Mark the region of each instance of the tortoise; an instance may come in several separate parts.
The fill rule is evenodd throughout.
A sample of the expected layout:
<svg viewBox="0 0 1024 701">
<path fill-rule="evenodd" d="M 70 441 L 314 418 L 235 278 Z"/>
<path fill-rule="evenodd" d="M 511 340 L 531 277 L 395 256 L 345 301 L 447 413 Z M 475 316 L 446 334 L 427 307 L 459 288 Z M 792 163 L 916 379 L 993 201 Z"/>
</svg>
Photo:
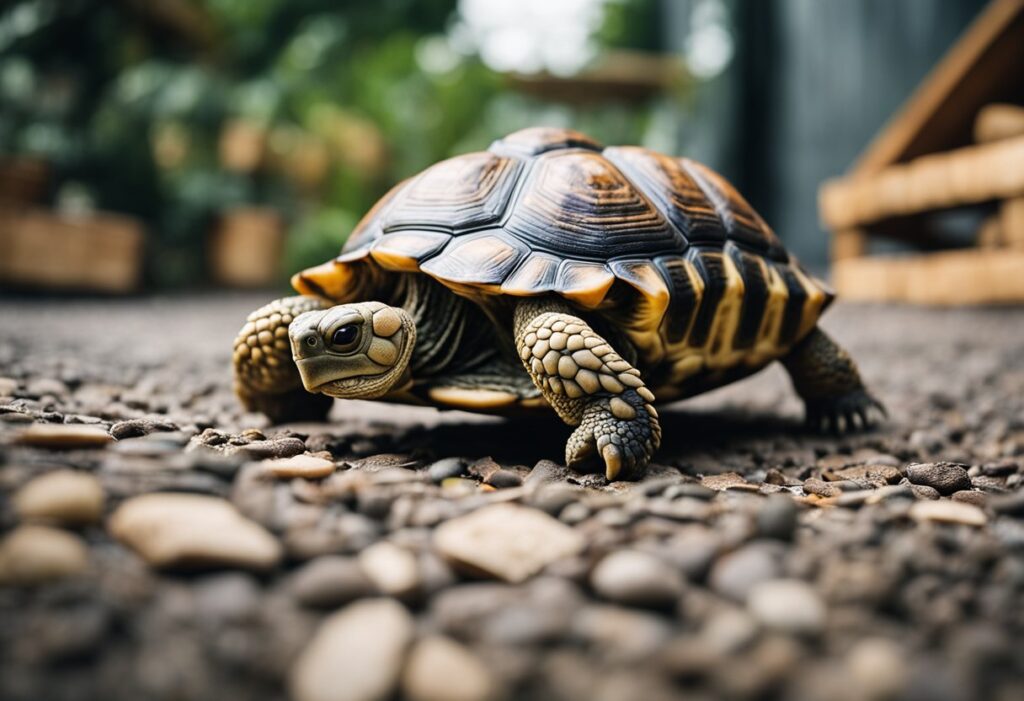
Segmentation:
<svg viewBox="0 0 1024 701">
<path fill-rule="evenodd" d="M 333 398 L 385 399 L 492 413 L 510 413 L 527 408 L 551 408 L 573 431 L 566 444 L 565 464 L 578 469 L 602 467 L 608 480 L 641 476 L 661 442 L 657 403 L 672 401 L 729 383 L 780 359 L 805 405 L 807 420 L 818 429 L 841 432 L 875 425 L 886 410 L 865 388 L 852 359 L 816 325 L 834 294 L 800 265 L 764 221 L 723 177 L 693 160 L 669 157 L 641 147 L 607 147 L 573 130 L 541 127 L 521 130 L 494 142 L 487 150 L 450 158 L 395 186 L 369 211 L 352 232 L 339 257 L 296 274 L 291 282 L 300 295 L 277 300 L 252 313 L 234 344 L 235 390 L 245 407 L 278 421 L 325 418 Z"/>
</svg>

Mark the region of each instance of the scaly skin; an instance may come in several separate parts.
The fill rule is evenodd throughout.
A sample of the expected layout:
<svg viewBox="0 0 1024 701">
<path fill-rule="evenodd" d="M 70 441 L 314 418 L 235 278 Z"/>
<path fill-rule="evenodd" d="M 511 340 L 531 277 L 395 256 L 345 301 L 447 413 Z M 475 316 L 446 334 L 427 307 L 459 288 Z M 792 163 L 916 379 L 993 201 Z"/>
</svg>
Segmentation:
<svg viewBox="0 0 1024 701">
<path fill-rule="evenodd" d="M 294 318 L 305 312 L 323 309 L 328 306 L 318 298 L 306 296 L 294 296 L 276 300 L 251 313 L 235 340 L 233 358 L 235 392 L 247 410 L 263 413 L 276 422 L 325 419 L 334 400 L 323 395 L 313 395 L 305 391 L 293 359 L 287 330 Z"/>
<path fill-rule="evenodd" d="M 660 444 L 661 432 L 657 413 L 653 406 L 655 396 L 645 385 L 638 370 L 625 360 L 583 320 L 571 313 L 565 305 L 547 300 L 536 301 L 528 300 L 517 305 L 515 316 L 515 337 L 521 360 L 536 385 L 564 422 L 576 428 L 566 444 L 566 464 L 575 468 L 581 467 L 598 453 L 603 461 L 608 479 L 637 477 L 642 473 Z"/>
<path fill-rule="evenodd" d="M 795 390 L 805 403 L 807 425 L 822 432 L 844 433 L 850 430 L 869 428 L 886 416 L 885 408 L 864 386 L 856 366 L 850 355 L 822 331 L 816 328 L 794 348 L 782 361 L 790 376 Z"/>
</svg>

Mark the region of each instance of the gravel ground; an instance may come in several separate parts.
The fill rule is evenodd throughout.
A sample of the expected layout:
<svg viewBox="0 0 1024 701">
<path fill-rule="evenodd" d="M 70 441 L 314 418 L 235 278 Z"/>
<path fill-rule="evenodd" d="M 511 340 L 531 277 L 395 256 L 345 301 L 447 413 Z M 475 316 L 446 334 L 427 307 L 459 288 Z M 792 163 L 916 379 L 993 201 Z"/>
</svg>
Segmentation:
<svg viewBox="0 0 1024 701">
<path fill-rule="evenodd" d="M 330 423 L 276 426 L 240 412 L 230 392 L 229 352 L 234 331 L 263 298 L 243 295 L 119 301 L 0 299 L 0 699 L 447 699 L 898 699 L 1024 699 L 1024 310 L 946 311 L 837 305 L 823 325 L 856 356 L 870 385 L 888 405 L 893 419 L 880 431 L 841 439 L 815 437 L 799 429 L 799 405 L 779 369 L 661 412 L 666 442 L 646 480 L 608 485 L 602 477 L 574 475 L 558 463 L 568 430 L 553 419 L 515 421 L 359 402 L 337 403 Z"/>
</svg>

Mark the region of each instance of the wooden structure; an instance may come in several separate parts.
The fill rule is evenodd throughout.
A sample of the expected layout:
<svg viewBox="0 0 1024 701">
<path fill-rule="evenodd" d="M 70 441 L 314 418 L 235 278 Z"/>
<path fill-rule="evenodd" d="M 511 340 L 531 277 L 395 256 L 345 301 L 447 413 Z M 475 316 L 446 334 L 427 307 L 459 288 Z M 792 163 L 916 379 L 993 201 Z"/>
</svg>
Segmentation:
<svg viewBox="0 0 1024 701">
<path fill-rule="evenodd" d="M 903 108 L 877 136 L 847 176 L 824 184 L 818 196 L 822 221 L 833 231 L 833 278 L 838 292 L 847 299 L 952 304 L 1024 302 L 1024 105 L 1024 0 L 994 0 L 937 66 Z M 970 248 L 954 248 L 936 226 L 948 212 L 965 208 L 994 212 L 980 226 Z M 898 239 L 922 251 L 942 251 L 900 256 L 871 255 L 871 242 L 881 238 Z"/>
</svg>

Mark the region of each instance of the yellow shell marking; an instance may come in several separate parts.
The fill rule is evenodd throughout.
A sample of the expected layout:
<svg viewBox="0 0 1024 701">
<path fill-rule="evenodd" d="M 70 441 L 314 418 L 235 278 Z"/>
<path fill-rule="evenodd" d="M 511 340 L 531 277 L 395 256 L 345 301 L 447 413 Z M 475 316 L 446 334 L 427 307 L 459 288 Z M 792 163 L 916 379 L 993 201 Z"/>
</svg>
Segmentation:
<svg viewBox="0 0 1024 701">
<path fill-rule="evenodd" d="M 459 387 L 438 387 L 428 390 L 428 396 L 433 400 L 442 404 L 469 409 L 494 409 L 509 406 L 515 404 L 519 401 L 518 397 L 512 393 L 495 390 L 458 388 Z"/>
</svg>

